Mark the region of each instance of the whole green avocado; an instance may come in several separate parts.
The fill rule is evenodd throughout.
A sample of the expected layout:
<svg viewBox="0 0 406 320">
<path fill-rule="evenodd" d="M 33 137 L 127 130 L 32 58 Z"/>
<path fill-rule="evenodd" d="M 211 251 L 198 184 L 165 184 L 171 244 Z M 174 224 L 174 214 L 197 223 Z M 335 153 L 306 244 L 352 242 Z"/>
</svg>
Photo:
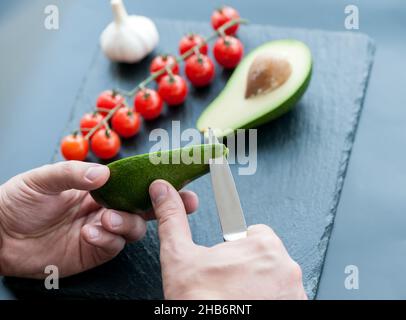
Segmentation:
<svg viewBox="0 0 406 320">
<path fill-rule="evenodd" d="M 192 181 L 209 172 L 208 160 L 220 156 L 227 156 L 229 150 L 222 144 L 202 144 L 183 148 L 131 156 L 108 164 L 110 171 L 110 176 L 106 184 L 90 193 L 97 203 L 107 208 L 129 212 L 133 213 L 137 213 L 151 208 L 151 202 L 149 194 L 149 187 L 152 182 L 158 179 L 166 180 L 179 190 Z"/>
</svg>

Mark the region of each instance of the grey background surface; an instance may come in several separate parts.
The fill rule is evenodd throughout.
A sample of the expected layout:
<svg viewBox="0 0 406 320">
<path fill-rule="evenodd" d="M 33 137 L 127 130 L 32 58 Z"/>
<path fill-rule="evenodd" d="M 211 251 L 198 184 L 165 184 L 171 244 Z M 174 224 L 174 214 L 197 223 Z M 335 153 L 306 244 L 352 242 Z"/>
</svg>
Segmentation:
<svg viewBox="0 0 406 320">
<path fill-rule="evenodd" d="M 406 80 L 406 45 L 405 41 L 406 21 L 406 5 L 403 0 L 394 1 L 365 0 L 349 2 L 358 5 L 360 12 L 360 31 L 368 34 L 376 40 L 378 46 L 371 80 L 336 219 L 319 290 L 318 298 L 346 298 L 350 299 L 373 298 L 406 298 L 405 224 L 406 158 L 405 144 L 406 98 L 404 92 Z M 60 126 L 66 122 L 86 68 L 91 60 L 94 40 L 110 18 L 109 6 L 101 1 L 51 1 L 59 6 L 61 17 L 61 29 L 55 32 L 46 31 L 43 26 L 44 8 L 50 1 L 4 1 L 0 1 L 0 29 L 1 49 L 0 70 L 2 77 L 0 84 L 0 147 L 0 182 L 20 172 L 47 162 L 59 137 Z M 293 27 L 302 27 L 344 31 L 344 7 L 349 3 L 345 1 L 230 1 L 226 2 L 239 9 L 242 14 L 253 22 Z M 218 1 L 161 1 L 138 1 L 139 13 L 153 17 L 172 18 L 207 21 L 213 8 L 222 3 Z M 360 290 L 346 290 L 344 286 L 344 267 L 350 264 L 358 265 L 360 272 Z M 47 90 L 57 90 L 61 96 L 41 94 Z M 80 33 L 80 37 L 65 41 L 67 34 Z M 64 77 L 71 79 L 65 83 L 56 80 Z M 70 68 L 59 68 L 63 64 L 69 64 Z"/>
</svg>

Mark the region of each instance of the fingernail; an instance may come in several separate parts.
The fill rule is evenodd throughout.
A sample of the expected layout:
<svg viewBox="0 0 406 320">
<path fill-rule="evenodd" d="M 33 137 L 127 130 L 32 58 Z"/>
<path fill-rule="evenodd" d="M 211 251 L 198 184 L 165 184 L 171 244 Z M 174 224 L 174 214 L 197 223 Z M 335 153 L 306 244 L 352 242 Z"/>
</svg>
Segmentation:
<svg viewBox="0 0 406 320">
<path fill-rule="evenodd" d="M 121 226 L 123 222 L 123 218 L 118 214 L 114 212 L 112 212 L 110 216 L 110 221 L 112 226 L 115 227 Z"/>
<path fill-rule="evenodd" d="M 151 184 L 150 193 L 151 199 L 154 204 L 158 204 L 165 198 L 168 191 L 168 190 L 167 186 L 164 183 L 158 182 Z"/>
<path fill-rule="evenodd" d="M 91 182 L 93 182 L 101 176 L 102 176 L 106 175 L 106 171 L 109 169 L 106 166 L 102 165 L 97 165 L 91 167 L 86 171 L 85 178 L 86 179 Z"/>
<path fill-rule="evenodd" d="M 90 239 L 94 239 L 98 238 L 100 233 L 98 229 L 92 226 L 90 226 L 87 228 L 87 232 Z"/>
</svg>

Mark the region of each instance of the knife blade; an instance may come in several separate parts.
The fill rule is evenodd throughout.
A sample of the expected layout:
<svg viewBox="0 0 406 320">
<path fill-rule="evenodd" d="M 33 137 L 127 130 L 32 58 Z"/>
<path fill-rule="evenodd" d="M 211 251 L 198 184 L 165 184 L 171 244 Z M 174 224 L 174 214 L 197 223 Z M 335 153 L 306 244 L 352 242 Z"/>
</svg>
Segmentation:
<svg viewBox="0 0 406 320">
<path fill-rule="evenodd" d="M 212 185 L 213 189 L 218 213 L 223 234 L 223 239 L 226 241 L 232 241 L 247 237 L 247 228 L 237 189 L 226 157 L 222 156 L 223 157 L 210 159 L 209 162 Z M 208 129 L 208 138 L 209 142 L 214 144 L 219 143 L 211 128 Z"/>
</svg>

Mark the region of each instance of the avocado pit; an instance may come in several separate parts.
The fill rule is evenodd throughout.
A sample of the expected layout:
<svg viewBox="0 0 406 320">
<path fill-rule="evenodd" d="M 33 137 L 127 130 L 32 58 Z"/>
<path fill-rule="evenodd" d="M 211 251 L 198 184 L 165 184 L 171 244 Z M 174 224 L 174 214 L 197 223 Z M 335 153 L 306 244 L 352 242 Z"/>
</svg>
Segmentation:
<svg viewBox="0 0 406 320">
<path fill-rule="evenodd" d="M 312 56 L 309 47 L 303 42 L 292 39 L 282 39 L 266 43 L 251 51 L 240 63 L 232 74 L 226 85 L 217 98 L 213 100 L 200 116 L 196 124 L 198 129 L 202 131 L 207 127 L 215 128 L 216 138 L 230 136 L 238 129 L 245 129 L 254 128 L 279 117 L 293 108 L 305 92 L 310 81 L 312 70 Z"/>
<path fill-rule="evenodd" d="M 247 84 L 245 94 L 245 98 L 247 99 L 274 91 L 285 83 L 289 78 L 292 72 L 291 64 L 285 58 L 276 56 L 268 53 L 258 55 L 252 62 L 247 75 Z"/>
</svg>

